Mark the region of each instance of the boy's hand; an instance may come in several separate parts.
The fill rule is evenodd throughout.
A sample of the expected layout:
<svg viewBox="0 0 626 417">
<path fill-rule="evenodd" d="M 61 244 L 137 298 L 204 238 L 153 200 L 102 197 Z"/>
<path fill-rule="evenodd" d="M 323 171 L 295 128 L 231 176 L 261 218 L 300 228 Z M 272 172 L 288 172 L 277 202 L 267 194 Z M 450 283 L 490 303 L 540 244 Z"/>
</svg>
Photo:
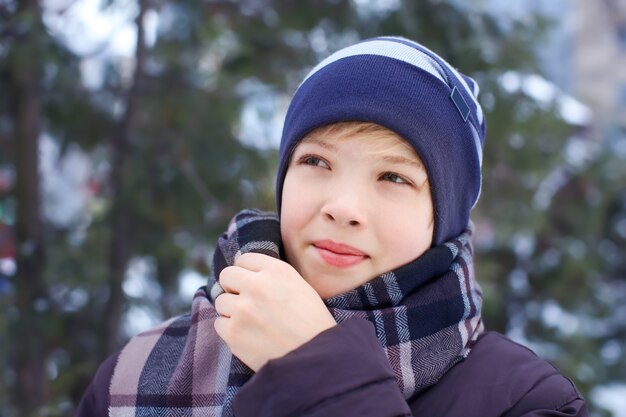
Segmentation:
<svg viewBox="0 0 626 417">
<path fill-rule="evenodd" d="M 219 282 L 226 292 L 216 298 L 215 307 L 220 316 L 215 321 L 215 330 L 237 357 L 255 372 L 272 359 L 281 357 L 305 343 L 323 331 L 337 324 L 318 294 L 300 275 L 292 266 L 285 262 L 266 255 L 254 253 L 245 253 L 237 259 L 234 266 L 227 267 L 221 272 Z"/>
</svg>

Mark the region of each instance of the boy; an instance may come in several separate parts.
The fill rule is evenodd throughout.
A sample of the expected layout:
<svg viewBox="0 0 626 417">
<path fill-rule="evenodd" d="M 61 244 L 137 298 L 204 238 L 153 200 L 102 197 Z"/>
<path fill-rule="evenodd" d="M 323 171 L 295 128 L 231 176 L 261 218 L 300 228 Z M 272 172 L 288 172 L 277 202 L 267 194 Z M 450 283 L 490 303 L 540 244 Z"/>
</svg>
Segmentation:
<svg viewBox="0 0 626 417">
<path fill-rule="evenodd" d="M 571 382 L 528 350 L 493 332 L 484 332 L 480 314 L 482 296 L 473 272 L 469 214 L 480 193 L 482 148 L 485 126 L 476 84 L 422 45 L 398 37 L 379 37 L 340 50 L 317 65 L 295 92 L 284 126 L 277 180 L 277 199 L 280 221 L 274 215 L 246 209 L 236 216 L 220 238 L 214 258 L 214 285 L 201 288 L 193 299 L 192 313 L 169 321 L 132 339 L 121 352 L 102 364 L 80 405 L 78 415 L 112 415 L 361 416 L 587 416 L 586 405 Z"/>
</svg>

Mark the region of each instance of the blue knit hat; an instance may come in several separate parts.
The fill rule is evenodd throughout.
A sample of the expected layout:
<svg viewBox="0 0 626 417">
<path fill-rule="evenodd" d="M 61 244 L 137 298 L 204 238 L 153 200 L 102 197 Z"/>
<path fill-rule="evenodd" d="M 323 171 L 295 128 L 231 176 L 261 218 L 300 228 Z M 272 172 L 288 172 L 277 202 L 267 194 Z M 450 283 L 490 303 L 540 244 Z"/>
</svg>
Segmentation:
<svg viewBox="0 0 626 417">
<path fill-rule="evenodd" d="M 418 43 L 399 37 L 377 37 L 339 50 L 325 59 L 312 70 L 300 85 L 293 97 L 287 113 L 282 135 L 276 187 L 277 193 L 277 206 L 280 214 L 282 188 L 291 154 L 300 140 L 315 128 L 340 121 L 358 121 L 373 122 L 394 131 L 414 147 L 424 164 L 429 178 L 435 212 L 433 245 L 438 245 L 458 235 L 468 226 L 470 212 L 478 199 L 481 187 L 482 150 L 485 136 L 485 123 L 482 110 L 476 98 L 479 88 L 474 80 L 460 73 L 438 55 Z"/>
</svg>

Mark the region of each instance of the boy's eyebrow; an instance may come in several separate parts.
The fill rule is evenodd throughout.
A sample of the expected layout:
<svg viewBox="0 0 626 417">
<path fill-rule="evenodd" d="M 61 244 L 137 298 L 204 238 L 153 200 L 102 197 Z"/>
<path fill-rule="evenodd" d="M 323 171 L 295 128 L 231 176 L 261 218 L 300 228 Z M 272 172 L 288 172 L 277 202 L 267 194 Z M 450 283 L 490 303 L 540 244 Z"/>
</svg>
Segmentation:
<svg viewBox="0 0 626 417">
<path fill-rule="evenodd" d="M 422 163 L 418 159 L 407 158 L 403 156 L 397 155 L 383 155 L 383 160 L 390 163 L 399 164 L 409 165 L 417 168 L 422 170 L 426 170 L 425 169 Z"/>
<path fill-rule="evenodd" d="M 425 168 L 423 164 L 420 160 L 412 158 L 408 158 L 400 155 L 384 155 L 383 160 L 388 163 L 408 165 L 425 171 Z M 331 151 L 336 151 L 337 147 L 333 144 L 322 139 L 317 137 L 309 137 L 302 140 L 302 143 L 309 143 L 317 145 Z"/>
<path fill-rule="evenodd" d="M 324 148 L 329 150 L 334 151 L 337 149 L 335 145 L 316 137 L 309 137 L 302 140 L 302 143 L 309 143 L 318 145 Z"/>
</svg>

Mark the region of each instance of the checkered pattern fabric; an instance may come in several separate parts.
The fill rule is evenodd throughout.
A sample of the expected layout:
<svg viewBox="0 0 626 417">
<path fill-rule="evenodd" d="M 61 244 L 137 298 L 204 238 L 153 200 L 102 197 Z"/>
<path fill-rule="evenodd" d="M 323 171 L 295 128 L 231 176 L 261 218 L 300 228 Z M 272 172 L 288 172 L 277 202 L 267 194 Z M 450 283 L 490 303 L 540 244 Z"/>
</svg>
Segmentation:
<svg viewBox="0 0 626 417">
<path fill-rule="evenodd" d="M 215 332 L 213 325 L 218 315 L 213 304 L 216 297 L 223 292 L 216 277 L 241 254 L 253 251 L 280 258 L 280 231 L 277 215 L 245 209 L 233 219 L 227 231 L 220 237 L 214 257 L 214 271 L 208 286 L 199 289 L 194 296 L 191 313 L 168 321 L 153 329 L 135 336 L 120 353 L 113 375 L 110 388 L 110 415 L 116 417 L 167 415 L 172 416 L 232 416 L 232 400 L 240 388 L 254 373 L 234 356 Z M 482 293 L 473 275 L 471 228 L 456 238 L 430 249 L 415 261 L 380 276 L 353 290 L 324 301 L 338 323 L 355 317 L 370 321 L 395 373 L 398 385 L 407 399 L 439 380 L 448 369 L 468 355 L 474 342 L 483 330 L 481 315 Z"/>
</svg>

